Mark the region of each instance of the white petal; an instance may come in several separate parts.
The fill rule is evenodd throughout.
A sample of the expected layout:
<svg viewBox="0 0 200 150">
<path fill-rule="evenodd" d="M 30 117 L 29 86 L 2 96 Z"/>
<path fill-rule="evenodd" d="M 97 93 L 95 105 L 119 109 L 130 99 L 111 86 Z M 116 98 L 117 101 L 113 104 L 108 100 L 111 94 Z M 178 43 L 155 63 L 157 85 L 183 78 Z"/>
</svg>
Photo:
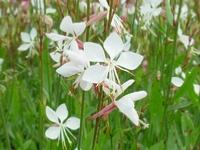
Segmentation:
<svg viewBox="0 0 200 150">
<path fill-rule="evenodd" d="M 76 74 L 82 71 L 82 69 L 78 67 L 74 64 L 70 62 L 68 63 L 67 63 L 63 65 L 56 70 L 56 72 L 64 77 L 68 77 Z"/>
<path fill-rule="evenodd" d="M 77 51 L 67 51 L 66 53 L 69 58 L 70 61 L 79 66 L 84 66 L 82 67 L 86 66 L 88 63 L 87 57 L 86 56 L 84 52 L 85 51 L 79 50 L 75 50 Z M 83 69 L 85 68 L 81 68 Z"/>
<path fill-rule="evenodd" d="M 101 5 L 102 6 L 106 8 L 107 9 L 109 9 L 109 4 L 108 6 L 107 0 L 99 0 L 99 2 Z"/>
<path fill-rule="evenodd" d="M 134 102 L 132 100 L 128 99 L 121 99 L 117 101 L 115 101 L 115 104 L 122 113 L 127 117 L 137 126 L 139 125 L 139 117 L 134 107 Z"/>
<path fill-rule="evenodd" d="M 116 97 L 117 97 L 123 93 L 126 89 L 134 83 L 134 80 L 129 80 L 127 81 L 120 86 L 117 90 Z"/>
<path fill-rule="evenodd" d="M 124 45 L 119 35 L 115 32 L 112 33 L 108 36 L 104 42 L 104 44 L 103 44 L 106 51 L 109 55 L 111 59 L 114 59 L 123 49 Z"/>
<path fill-rule="evenodd" d="M 184 82 L 181 78 L 177 77 L 172 77 L 171 82 L 171 83 L 177 87 L 181 87 L 182 86 Z"/>
<path fill-rule="evenodd" d="M 19 51 L 25 51 L 29 49 L 31 45 L 29 43 L 27 44 L 21 44 L 18 48 Z"/>
<path fill-rule="evenodd" d="M 62 41 L 68 38 L 66 37 L 68 36 L 64 36 L 56 33 L 46 33 L 46 36 L 50 39 L 54 41 Z"/>
<path fill-rule="evenodd" d="M 101 45 L 91 42 L 85 42 L 84 45 L 84 50 L 88 59 L 90 60 L 88 61 L 95 62 L 105 62 L 105 60 L 106 60 L 104 51 Z"/>
<path fill-rule="evenodd" d="M 21 32 L 21 38 L 23 42 L 27 42 L 27 43 L 31 42 L 30 35 L 29 34 L 25 32 Z"/>
<path fill-rule="evenodd" d="M 72 34 L 73 34 L 73 25 L 72 20 L 70 16 L 67 16 L 63 18 L 60 25 L 60 29 L 64 32 L 66 32 Z"/>
<path fill-rule="evenodd" d="M 55 62 L 59 63 L 61 58 L 61 54 L 58 52 L 52 52 L 51 51 L 50 56 Z"/>
<path fill-rule="evenodd" d="M 195 93 L 199 96 L 200 94 L 200 85 L 196 84 L 193 85 Z"/>
<path fill-rule="evenodd" d="M 132 70 L 136 69 L 141 63 L 143 59 L 143 56 L 139 54 L 131 52 L 125 52 L 121 53 L 121 54 L 119 58 L 117 61 L 117 65 L 121 66 L 122 67 L 127 69 Z"/>
<path fill-rule="evenodd" d="M 58 123 L 58 118 L 55 111 L 53 111 L 50 107 L 46 106 L 46 112 L 47 118 L 51 121 L 55 123 Z"/>
<path fill-rule="evenodd" d="M 86 27 L 86 23 L 85 22 L 81 22 L 79 23 L 74 23 L 73 26 L 73 32 L 74 32 L 76 36 L 80 36 L 84 31 Z"/>
<path fill-rule="evenodd" d="M 87 82 L 83 80 L 80 81 L 80 86 L 82 90 L 87 91 L 91 89 L 93 85 L 92 83 Z"/>
<path fill-rule="evenodd" d="M 60 127 L 56 127 L 52 126 L 53 127 L 50 127 L 46 130 L 45 135 L 46 137 L 53 140 L 58 139 L 58 138 L 60 134 Z"/>
<path fill-rule="evenodd" d="M 61 104 L 56 110 L 56 113 L 61 122 L 63 122 L 68 116 L 68 112 L 67 108 L 65 104 Z"/>
<path fill-rule="evenodd" d="M 83 75 L 83 78 L 82 79 L 88 82 L 93 83 L 99 83 L 103 81 L 105 78 L 106 80 L 106 78 L 108 74 L 108 68 L 107 66 L 103 66 L 98 64 L 91 66 L 87 69 L 85 71 Z"/>
<path fill-rule="evenodd" d="M 147 92 L 145 91 L 137 91 L 139 92 L 134 92 L 126 95 L 121 98 L 121 100 L 124 99 L 130 99 L 134 102 L 139 100 L 142 99 L 147 96 Z"/>
<path fill-rule="evenodd" d="M 77 130 L 80 126 L 80 119 L 76 117 L 69 117 L 71 118 L 67 119 L 66 124 L 65 122 L 64 126 L 72 130 Z"/>
<path fill-rule="evenodd" d="M 70 48 L 69 49 L 73 51 L 78 51 L 79 50 L 78 43 L 77 44 L 76 40 L 72 40 L 70 44 Z"/>
<path fill-rule="evenodd" d="M 34 40 L 37 35 L 37 30 L 34 28 L 33 27 L 30 33 L 31 40 Z"/>
</svg>

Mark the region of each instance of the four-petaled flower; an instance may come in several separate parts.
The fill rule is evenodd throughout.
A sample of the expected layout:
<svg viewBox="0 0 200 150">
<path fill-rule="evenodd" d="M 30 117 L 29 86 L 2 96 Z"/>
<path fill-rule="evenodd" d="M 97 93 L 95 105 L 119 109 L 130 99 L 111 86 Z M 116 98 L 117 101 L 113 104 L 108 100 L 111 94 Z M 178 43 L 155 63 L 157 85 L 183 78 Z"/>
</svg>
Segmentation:
<svg viewBox="0 0 200 150">
<path fill-rule="evenodd" d="M 68 116 L 68 112 L 67 108 L 65 104 L 61 104 L 56 110 L 57 111 L 52 110 L 50 107 L 46 106 L 46 114 L 49 120 L 53 122 L 54 124 L 47 129 L 45 133 L 45 136 L 50 139 L 54 140 L 56 139 L 61 140 L 64 145 L 65 145 L 65 136 L 70 144 L 71 142 L 70 137 L 71 135 L 74 139 L 75 138 L 71 132 L 70 130 L 77 130 L 80 126 L 80 119 L 76 117 L 73 117 L 67 118 Z"/>
<path fill-rule="evenodd" d="M 120 83 L 120 81 L 117 72 L 117 68 L 125 71 L 129 72 L 129 70 L 133 70 L 137 68 L 141 63 L 143 59 L 143 56 L 139 54 L 129 51 L 123 51 L 124 45 L 121 38 L 120 37 L 116 32 L 112 32 L 107 38 L 104 42 L 103 44 L 104 48 L 107 53 L 109 57 L 107 59 L 106 57 L 103 49 L 101 45 L 92 42 L 88 42 L 84 43 L 84 50 L 89 61 L 94 62 L 98 63 L 87 68 L 83 75 L 83 80 L 93 83 L 97 83 L 97 84 L 103 81 L 108 78 L 110 80 L 115 82 Z"/>
</svg>

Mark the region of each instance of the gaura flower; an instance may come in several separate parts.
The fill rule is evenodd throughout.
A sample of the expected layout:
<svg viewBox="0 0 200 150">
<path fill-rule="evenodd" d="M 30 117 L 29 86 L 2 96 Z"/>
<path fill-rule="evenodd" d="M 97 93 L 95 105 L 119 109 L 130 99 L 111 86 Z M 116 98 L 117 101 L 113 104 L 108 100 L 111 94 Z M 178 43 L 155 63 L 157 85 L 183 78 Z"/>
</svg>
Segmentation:
<svg viewBox="0 0 200 150">
<path fill-rule="evenodd" d="M 92 86 L 92 84 L 88 82 L 83 80 L 82 77 L 85 70 L 89 65 L 89 62 L 86 55 L 84 51 L 82 50 L 76 49 L 78 50 L 69 51 L 65 52 L 67 53 L 66 56 L 68 57 L 69 61 L 60 67 L 56 70 L 57 73 L 64 77 L 69 77 L 74 75 L 78 75 L 78 76 L 74 83 L 74 86 L 76 89 L 79 84 L 80 86 L 83 90 L 88 91 Z"/>
<path fill-rule="evenodd" d="M 112 100 L 112 102 L 106 106 L 101 110 L 90 117 L 91 119 L 95 119 L 99 117 L 107 116 L 110 113 L 115 109 L 118 108 L 120 112 L 121 112 L 137 126 L 139 125 L 139 121 L 142 125 L 147 126 L 144 122 L 140 120 L 137 112 L 135 109 L 134 102 L 143 98 L 147 96 L 147 93 L 144 91 L 134 92 L 126 95 L 120 98 L 118 98 L 126 89 L 134 83 L 134 80 L 129 80 L 124 83 L 121 85 L 118 84 L 106 79 L 103 84 L 103 90 L 106 94 L 110 96 Z"/>
<path fill-rule="evenodd" d="M 65 104 L 61 104 L 56 110 L 57 111 L 52 110 L 50 107 L 46 106 L 46 114 L 48 119 L 54 123 L 54 124 L 47 129 L 45 133 L 45 136 L 50 139 L 54 140 L 57 139 L 62 141 L 62 144 L 66 145 L 65 144 L 65 138 L 67 138 L 68 142 L 71 143 L 70 137 L 71 135 L 74 139 L 75 138 L 71 132 L 70 130 L 77 130 L 80 126 L 80 119 L 76 117 L 72 117 L 68 118 L 68 112 L 67 108 Z"/>
<path fill-rule="evenodd" d="M 145 21 L 145 26 L 149 26 L 151 24 L 151 20 L 155 17 L 159 16 L 162 10 L 162 8 L 158 6 L 162 3 L 162 0 L 144 0 L 142 5 L 140 7 L 140 12 L 143 18 L 144 23 Z"/>
<path fill-rule="evenodd" d="M 66 35 L 61 35 L 57 33 L 46 33 L 46 36 L 50 39 L 54 41 L 61 41 L 65 40 L 67 41 L 66 44 L 70 48 L 72 46 L 74 46 L 78 47 L 78 43 L 76 41 L 78 38 L 84 31 L 86 27 L 86 23 L 84 22 L 77 22 L 73 23 L 71 17 L 69 16 L 67 16 L 63 18 L 60 25 L 60 30 L 66 33 Z"/>
<path fill-rule="evenodd" d="M 29 53 L 27 57 L 33 56 L 33 55 L 37 53 L 37 51 L 35 49 L 35 41 L 36 43 L 35 39 L 37 35 L 37 32 L 35 28 L 32 28 L 30 32 L 31 33 L 21 32 L 21 40 L 24 42 L 18 47 L 18 51 L 25 51 L 29 50 Z"/>
<path fill-rule="evenodd" d="M 194 43 L 194 39 L 187 35 L 183 34 L 183 33 L 180 27 L 178 29 L 178 34 L 180 42 L 184 45 L 186 49 L 187 49 L 193 45 Z"/>
<path fill-rule="evenodd" d="M 123 51 L 124 45 L 119 35 L 115 32 L 112 32 L 107 38 L 104 42 L 103 45 L 104 48 L 109 57 L 107 58 L 106 59 L 105 53 L 101 45 L 92 42 L 88 42 L 84 43 L 84 50 L 87 57 L 90 62 L 94 62 L 98 63 L 87 68 L 83 75 L 83 80 L 93 83 L 100 83 L 106 79 L 108 79 L 114 82 L 120 83 L 120 81 L 117 72 L 117 68 L 125 71 L 129 72 L 129 70 L 135 70 L 141 63 L 143 59 L 143 56 L 139 54 L 129 51 Z"/>
<path fill-rule="evenodd" d="M 184 80 L 186 76 L 185 77 L 185 73 L 182 71 L 181 67 L 177 67 L 175 70 L 175 72 L 176 76 L 172 77 L 171 82 L 174 86 L 179 87 L 180 87 L 184 84 Z"/>
</svg>

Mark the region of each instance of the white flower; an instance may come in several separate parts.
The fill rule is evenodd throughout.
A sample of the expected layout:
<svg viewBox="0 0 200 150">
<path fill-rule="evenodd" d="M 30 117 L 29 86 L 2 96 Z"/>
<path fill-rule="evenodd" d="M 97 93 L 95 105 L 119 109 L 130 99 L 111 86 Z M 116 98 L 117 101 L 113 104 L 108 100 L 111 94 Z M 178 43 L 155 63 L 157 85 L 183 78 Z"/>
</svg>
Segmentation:
<svg viewBox="0 0 200 150">
<path fill-rule="evenodd" d="M 60 25 L 60 30 L 66 33 L 66 35 L 62 35 L 55 33 L 46 33 L 46 36 L 50 39 L 54 41 L 61 41 L 65 40 L 68 42 L 66 43 L 70 50 L 71 45 L 72 46 L 78 47 L 78 45 L 76 41 L 76 40 L 84 31 L 86 27 L 86 23 L 84 22 L 77 22 L 73 23 L 71 17 L 69 16 L 67 16 L 63 18 Z"/>
<path fill-rule="evenodd" d="M 142 16 L 145 23 L 145 27 L 146 26 L 150 25 L 152 19 L 155 17 L 159 16 L 162 10 L 162 8 L 158 6 L 162 3 L 162 0 L 144 0 L 142 5 L 140 7 L 140 12 Z"/>
<path fill-rule="evenodd" d="M 172 77 L 171 82 L 174 86 L 179 87 L 180 87 L 184 84 L 184 80 L 186 76 L 184 72 L 183 72 L 181 67 L 179 66 L 180 67 L 175 68 L 175 72 L 176 76 Z"/>
<path fill-rule="evenodd" d="M 200 85 L 198 84 L 193 84 L 194 91 L 199 97 L 200 93 Z"/>
<path fill-rule="evenodd" d="M 180 15 L 180 19 L 183 21 L 185 21 L 187 19 L 188 13 L 188 6 L 185 4 L 184 4 L 181 9 Z M 176 5 L 175 12 L 175 20 L 177 20 L 179 9 L 179 5 Z"/>
<path fill-rule="evenodd" d="M 139 124 L 139 117 L 137 111 L 136 112 L 134 102 L 138 100 L 142 99 L 147 96 L 147 93 L 144 91 L 140 91 L 138 92 L 134 92 L 130 94 L 128 94 L 124 96 L 118 100 L 114 101 L 115 104 L 120 111 L 121 112 L 127 117 L 129 118 L 127 119 L 130 119 L 132 123 L 134 123 L 137 127 Z"/>
<path fill-rule="evenodd" d="M 135 70 L 141 63 L 144 57 L 136 53 L 129 51 L 123 51 L 124 45 L 119 35 L 115 32 L 112 32 L 107 38 L 104 42 L 103 44 L 104 48 L 107 53 L 109 57 L 107 58 L 106 59 L 105 53 L 101 45 L 95 43 L 89 42 L 84 43 L 84 50 L 89 61 L 92 62 L 97 62 L 97 64 L 91 66 L 87 69 L 83 75 L 83 80 L 93 83 L 99 83 L 105 80 L 106 79 L 108 79 L 114 82 L 120 83 L 116 68 L 117 69 L 118 68 L 125 71 L 131 70 Z"/>
<path fill-rule="evenodd" d="M 19 51 L 25 51 L 29 50 L 29 56 L 33 55 L 33 54 L 37 52 L 33 49 L 35 49 L 35 41 L 36 43 L 35 39 L 37 35 L 37 32 L 35 28 L 32 28 L 30 32 L 31 33 L 21 32 L 21 39 L 23 42 L 18 48 Z"/>
<path fill-rule="evenodd" d="M 183 34 L 181 29 L 179 26 L 178 30 L 178 34 L 180 42 L 184 45 L 186 49 L 187 49 L 193 45 L 194 43 L 194 39 L 187 35 Z"/>
<path fill-rule="evenodd" d="M 65 52 L 68 54 L 66 54 L 69 60 L 69 61 L 57 69 L 56 72 L 64 77 L 69 77 L 74 75 L 78 75 L 78 76 L 74 83 L 75 87 L 74 85 L 75 89 L 79 84 L 83 90 L 88 91 L 92 86 L 92 84 L 87 82 L 82 79 L 83 74 L 85 70 L 89 65 L 89 62 L 86 56 L 84 51 L 79 49 L 77 50 L 69 51 Z M 58 60 L 60 57 L 60 55 L 58 53 L 56 57 L 56 55 L 54 55 L 54 59 L 58 61 Z"/>
<path fill-rule="evenodd" d="M 67 118 L 68 116 L 68 112 L 67 108 L 65 104 L 61 104 L 56 110 L 57 111 L 52 110 L 50 107 L 46 106 L 46 114 L 48 119 L 54 123 L 54 124 L 47 129 L 45 133 L 45 136 L 50 139 L 54 140 L 56 139 L 61 140 L 64 145 L 65 143 L 65 136 L 70 143 L 71 141 L 68 135 L 69 134 L 74 137 L 70 130 L 77 130 L 80 126 L 80 119 L 76 117 L 73 117 Z"/>
<path fill-rule="evenodd" d="M 122 19 L 116 14 L 113 14 L 113 17 L 111 21 L 111 26 L 119 33 L 123 32 L 121 31 L 126 31 L 126 29 L 124 28 Z M 105 8 L 107 11 L 107 21 L 109 18 L 110 6 L 108 5 L 107 0 L 99 0 L 101 6 Z"/>
<path fill-rule="evenodd" d="M 0 73 L 2 69 L 2 65 L 4 61 L 4 59 L 3 58 L 0 58 Z"/>
</svg>

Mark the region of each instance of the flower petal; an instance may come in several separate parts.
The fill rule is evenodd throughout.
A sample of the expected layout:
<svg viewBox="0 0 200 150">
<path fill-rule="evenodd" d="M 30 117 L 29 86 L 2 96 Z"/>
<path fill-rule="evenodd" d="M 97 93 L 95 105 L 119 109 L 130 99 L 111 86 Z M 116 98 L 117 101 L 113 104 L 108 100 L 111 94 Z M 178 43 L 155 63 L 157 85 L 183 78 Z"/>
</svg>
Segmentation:
<svg viewBox="0 0 200 150">
<path fill-rule="evenodd" d="M 27 42 L 27 43 L 31 42 L 30 35 L 29 34 L 25 32 L 21 32 L 21 38 L 23 42 Z"/>
<path fill-rule="evenodd" d="M 101 5 L 102 6 L 106 8 L 107 9 L 109 9 L 109 4 L 108 6 L 107 0 L 99 0 L 99 2 Z"/>
<path fill-rule="evenodd" d="M 56 70 L 56 72 L 64 77 L 68 77 L 76 74 L 83 71 L 82 70 L 82 69 L 78 67 L 74 64 L 72 62 L 68 62 L 70 63 L 67 63 L 63 65 Z"/>
<path fill-rule="evenodd" d="M 179 87 L 181 87 L 183 84 L 184 82 L 185 81 L 178 77 L 172 77 L 171 82 L 174 86 Z"/>
<path fill-rule="evenodd" d="M 67 120 L 64 125 L 66 127 L 72 130 L 77 130 L 80 126 L 80 119 L 76 117 L 71 117 L 68 119 Z"/>
<path fill-rule="evenodd" d="M 76 36 L 80 36 L 84 31 L 86 27 L 86 23 L 84 22 L 80 22 L 78 23 L 74 23 L 73 26 L 73 32 L 74 32 Z"/>
<path fill-rule="evenodd" d="M 67 51 L 66 53 L 69 58 L 70 61 L 79 66 L 83 66 L 82 70 L 83 68 L 84 70 L 84 66 L 85 66 L 89 63 L 85 54 L 84 51 L 80 50 L 75 50 L 77 51 Z"/>
<path fill-rule="evenodd" d="M 121 99 L 117 101 L 115 101 L 115 104 L 122 113 L 127 117 L 137 126 L 139 125 L 139 117 L 134 107 L 134 102 L 130 99 Z"/>
<path fill-rule="evenodd" d="M 51 51 L 50 56 L 55 62 L 59 63 L 61 58 L 61 54 L 58 52 L 52 52 Z"/>
<path fill-rule="evenodd" d="M 101 82 L 107 77 L 108 73 L 108 68 L 109 70 L 108 66 L 105 66 L 97 64 L 92 66 L 91 66 L 87 69 L 85 71 L 83 75 L 83 78 L 82 79 L 88 82 L 93 83 L 99 83 Z"/>
<path fill-rule="evenodd" d="M 106 58 L 105 59 L 105 54 L 103 48 L 102 49 L 101 45 L 91 42 L 85 42 L 84 45 L 84 50 L 89 61 L 94 62 L 105 62 Z"/>
<path fill-rule="evenodd" d="M 112 60 L 113 59 L 123 50 L 124 45 L 121 38 L 120 37 L 116 32 L 114 32 L 110 34 L 106 39 L 103 44 L 106 51 Z"/>
<path fill-rule="evenodd" d="M 139 92 L 134 92 L 126 95 L 121 98 L 122 99 L 130 99 L 134 102 L 138 100 L 142 99 L 147 96 L 147 92 L 145 91 L 137 91 Z"/>
<path fill-rule="evenodd" d="M 70 16 L 67 16 L 63 18 L 60 25 L 60 29 L 64 32 L 66 32 L 72 34 L 73 34 L 73 25 L 72 20 Z"/>
<path fill-rule="evenodd" d="M 54 111 L 48 106 L 46 106 L 46 112 L 47 118 L 51 121 L 55 123 L 58 123 L 58 118 L 55 111 Z"/>
<path fill-rule="evenodd" d="M 25 51 L 29 49 L 31 45 L 28 43 L 27 44 L 25 43 L 26 44 L 22 44 L 18 47 L 18 51 Z"/>
<path fill-rule="evenodd" d="M 61 122 L 63 122 L 68 116 L 68 110 L 65 104 L 61 104 L 56 110 L 56 113 Z"/>
<path fill-rule="evenodd" d="M 80 81 L 80 86 L 82 90 L 87 91 L 88 91 L 92 88 L 93 84 L 85 81 L 83 80 Z"/>
<path fill-rule="evenodd" d="M 117 90 L 116 96 L 114 97 L 117 97 L 123 93 L 126 89 L 134 83 L 134 80 L 130 79 L 132 80 L 129 80 L 122 84 Z"/>
<path fill-rule="evenodd" d="M 31 40 L 34 40 L 37 35 L 37 30 L 34 28 L 33 27 L 30 33 Z"/>
<path fill-rule="evenodd" d="M 54 41 L 62 41 L 68 38 L 69 37 L 65 36 L 55 33 L 46 33 L 46 36 L 50 39 Z"/>
<path fill-rule="evenodd" d="M 45 135 L 46 137 L 53 140 L 58 139 L 58 138 L 60 134 L 60 127 L 56 127 L 52 126 L 53 127 L 50 127 L 46 130 Z"/>
<path fill-rule="evenodd" d="M 117 65 L 121 66 L 122 67 L 127 69 L 132 70 L 136 69 L 141 63 L 143 59 L 143 56 L 139 54 L 131 52 L 125 52 L 121 53 L 121 54 L 119 58 L 117 61 Z"/>
</svg>

